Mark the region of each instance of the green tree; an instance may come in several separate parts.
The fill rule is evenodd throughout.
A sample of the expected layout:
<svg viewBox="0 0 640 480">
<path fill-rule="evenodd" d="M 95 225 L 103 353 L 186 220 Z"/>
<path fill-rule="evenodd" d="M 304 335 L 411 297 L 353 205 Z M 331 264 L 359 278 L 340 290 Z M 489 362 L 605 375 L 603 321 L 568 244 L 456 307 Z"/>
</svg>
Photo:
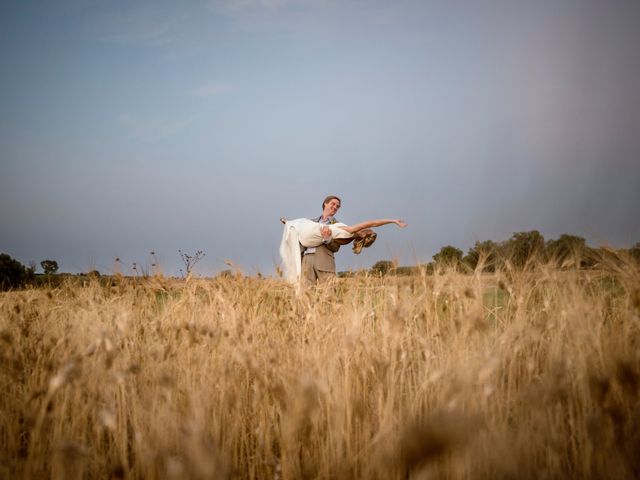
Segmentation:
<svg viewBox="0 0 640 480">
<path fill-rule="evenodd" d="M 433 256 L 434 261 L 440 266 L 447 267 L 458 267 L 462 261 L 463 255 L 463 251 L 451 245 L 448 245 L 441 248 L 439 252 Z"/>
<path fill-rule="evenodd" d="M 570 263 L 572 263 L 577 266 L 581 266 L 584 258 L 587 251 L 586 240 L 582 237 L 566 234 L 562 234 L 558 239 L 547 241 L 545 247 L 545 255 L 550 260 L 554 260 L 558 266 L 565 266 Z"/>
<path fill-rule="evenodd" d="M 394 268 L 394 262 L 387 260 L 380 260 L 373 265 L 371 269 L 371 273 L 383 276 L 391 272 Z"/>
<path fill-rule="evenodd" d="M 8 254 L 2 253 L 0 256 L 0 290 L 6 290 L 12 288 L 18 288 L 24 285 L 27 279 L 27 269 L 18 261 L 14 259 Z"/>
<path fill-rule="evenodd" d="M 494 272 L 498 266 L 499 260 L 499 254 L 500 246 L 496 243 L 490 240 L 480 242 L 477 241 L 464 257 L 462 261 L 474 271 L 478 266 L 479 261 L 482 259 L 483 263 L 483 271 L 490 272 Z"/>
<path fill-rule="evenodd" d="M 544 237 L 536 230 L 525 232 L 517 232 L 508 240 L 504 244 L 505 251 L 515 267 L 522 268 L 531 260 L 543 254 L 544 254 L 545 242 Z"/>
<path fill-rule="evenodd" d="M 44 260 L 40 262 L 41 267 L 42 267 L 45 274 L 54 274 L 56 273 L 58 269 L 58 265 L 56 261 L 54 260 Z"/>
</svg>

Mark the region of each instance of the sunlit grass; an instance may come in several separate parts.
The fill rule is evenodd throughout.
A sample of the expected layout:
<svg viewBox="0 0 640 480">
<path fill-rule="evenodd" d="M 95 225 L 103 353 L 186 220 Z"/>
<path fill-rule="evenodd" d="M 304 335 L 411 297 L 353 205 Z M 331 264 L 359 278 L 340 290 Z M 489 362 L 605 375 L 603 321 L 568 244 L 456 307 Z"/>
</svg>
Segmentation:
<svg viewBox="0 0 640 480">
<path fill-rule="evenodd" d="M 235 277 L 206 280 L 126 279 L 4 293 L 0 295 L 1 362 L 0 433 L 0 478 L 381 478 L 636 478 L 640 472 L 639 346 L 640 276 L 636 264 L 618 263 L 593 270 L 559 270 L 543 263 L 520 271 L 465 275 L 453 271 L 402 277 L 356 276 L 297 295 L 291 287 L 277 280 Z"/>
</svg>

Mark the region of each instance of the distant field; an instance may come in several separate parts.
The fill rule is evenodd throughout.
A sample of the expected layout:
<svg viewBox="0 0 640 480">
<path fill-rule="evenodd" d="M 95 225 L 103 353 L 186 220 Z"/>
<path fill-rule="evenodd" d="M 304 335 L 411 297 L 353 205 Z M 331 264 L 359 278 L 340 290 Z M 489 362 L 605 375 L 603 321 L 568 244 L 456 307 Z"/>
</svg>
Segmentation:
<svg viewBox="0 0 640 480">
<path fill-rule="evenodd" d="M 345 278 L 297 297 L 290 286 L 275 280 L 237 277 L 182 281 L 154 278 L 100 283 L 97 279 L 0 295 L 0 478 L 116 478 L 139 479 L 279 478 L 384 479 L 427 478 L 638 478 L 640 474 L 640 275 L 637 266 L 619 262 L 586 271 L 557 269 L 541 264 L 525 272 L 507 271 L 479 276 L 453 272 L 431 275 Z"/>
</svg>

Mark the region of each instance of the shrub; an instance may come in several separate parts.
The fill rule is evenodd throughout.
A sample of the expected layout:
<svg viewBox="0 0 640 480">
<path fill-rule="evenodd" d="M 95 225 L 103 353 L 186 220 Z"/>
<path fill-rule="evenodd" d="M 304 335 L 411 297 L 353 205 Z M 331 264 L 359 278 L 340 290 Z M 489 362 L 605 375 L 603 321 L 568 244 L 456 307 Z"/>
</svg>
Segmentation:
<svg viewBox="0 0 640 480">
<path fill-rule="evenodd" d="M 373 265 L 371 269 L 371 274 L 376 274 L 382 276 L 389 274 L 393 270 L 394 266 L 394 262 L 387 260 L 380 260 Z"/>
<path fill-rule="evenodd" d="M 0 290 L 7 290 L 11 288 L 18 288 L 24 285 L 27 279 L 27 269 L 18 261 L 7 254 L 3 253 L 0 256 Z"/>
</svg>

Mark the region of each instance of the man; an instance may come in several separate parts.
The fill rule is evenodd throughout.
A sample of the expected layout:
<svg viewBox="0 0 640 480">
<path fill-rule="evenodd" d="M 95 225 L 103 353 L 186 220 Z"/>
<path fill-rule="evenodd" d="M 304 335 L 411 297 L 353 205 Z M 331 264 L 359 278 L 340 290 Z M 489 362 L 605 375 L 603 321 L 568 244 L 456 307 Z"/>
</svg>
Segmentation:
<svg viewBox="0 0 640 480">
<path fill-rule="evenodd" d="M 302 276 L 306 284 L 313 284 L 317 282 L 321 282 L 336 276 L 336 268 L 334 255 L 339 249 L 341 245 L 331 238 L 331 231 L 327 226 L 321 227 L 321 233 L 323 237 L 323 244 L 317 247 L 302 248 Z M 339 197 L 335 196 L 327 196 L 324 200 L 322 206 L 322 215 L 316 219 L 311 219 L 321 224 L 329 225 L 337 222 L 335 216 L 341 205 L 341 201 Z"/>
</svg>

